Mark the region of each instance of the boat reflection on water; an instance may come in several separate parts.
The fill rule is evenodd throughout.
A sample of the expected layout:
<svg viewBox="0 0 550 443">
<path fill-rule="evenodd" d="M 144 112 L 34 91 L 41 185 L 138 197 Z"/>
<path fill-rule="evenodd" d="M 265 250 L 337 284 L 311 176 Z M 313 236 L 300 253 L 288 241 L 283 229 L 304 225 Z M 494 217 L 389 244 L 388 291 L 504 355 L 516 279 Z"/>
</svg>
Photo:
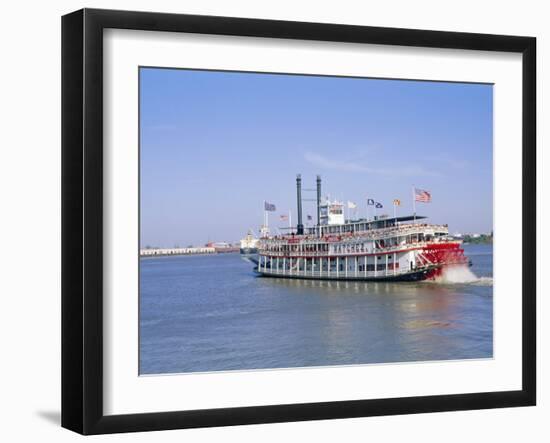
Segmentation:
<svg viewBox="0 0 550 443">
<path fill-rule="evenodd" d="M 313 289 L 312 293 L 319 295 L 325 293 L 328 295 L 349 294 L 354 294 L 367 296 L 374 294 L 390 294 L 394 295 L 405 294 L 413 294 L 420 293 L 424 294 L 431 291 L 441 292 L 443 294 L 451 292 L 451 288 L 449 288 L 444 285 L 434 285 L 422 282 L 365 282 L 343 281 L 317 280 L 298 279 L 276 278 L 272 278 L 264 282 L 268 285 L 284 286 L 290 288 L 309 288 Z"/>
<path fill-rule="evenodd" d="M 373 301 L 380 302 L 386 307 L 390 306 L 405 316 L 415 316 L 413 320 L 405 322 L 403 326 L 412 328 L 429 327 L 449 327 L 456 319 L 453 308 L 457 301 L 453 296 L 455 292 L 454 288 L 449 285 L 434 285 L 421 282 L 412 283 L 371 282 L 329 281 L 274 278 L 263 282 L 268 286 L 279 286 L 291 291 L 296 295 L 321 297 L 325 296 L 330 297 L 364 297 Z M 427 315 L 426 319 L 419 318 L 423 315 Z"/>
</svg>

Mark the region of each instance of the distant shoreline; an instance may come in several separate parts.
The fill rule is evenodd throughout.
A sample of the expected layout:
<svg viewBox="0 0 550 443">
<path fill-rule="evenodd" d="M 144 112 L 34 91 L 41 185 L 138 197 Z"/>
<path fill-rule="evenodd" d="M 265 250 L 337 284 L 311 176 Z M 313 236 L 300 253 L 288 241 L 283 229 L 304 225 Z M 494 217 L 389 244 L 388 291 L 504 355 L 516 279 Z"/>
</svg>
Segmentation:
<svg viewBox="0 0 550 443">
<path fill-rule="evenodd" d="M 171 257 L 194 256 L 221 256 L 226 255 L 239 254 L 239 251 L 229 251 L 225 252 L 214 252 L 192 253 L 168 253 L 146 254 L 140 254 L 139 257 L 141 259 L 151 259 L 165 257 Z"/>
<path fill-rule="evenodd" d="M 481 234 L 481 235 L 475 237 L 473 236 L 465 236 L 462 238 L 463 244 L 493 244 L 493 238 L 492 234 L 490 235 Z"/>
</svg>

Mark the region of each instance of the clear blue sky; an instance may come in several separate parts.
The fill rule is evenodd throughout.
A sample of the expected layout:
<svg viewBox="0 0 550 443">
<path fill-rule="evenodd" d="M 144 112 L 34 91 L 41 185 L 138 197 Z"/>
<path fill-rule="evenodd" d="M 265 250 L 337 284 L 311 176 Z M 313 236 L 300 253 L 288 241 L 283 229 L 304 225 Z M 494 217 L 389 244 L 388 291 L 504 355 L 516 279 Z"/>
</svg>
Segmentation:
<svg viewBox="0 0 550 443">
<path fill-rule="evenodd" d="M 141 244 L 154 246 L 201 245 L 208 241 L 235 241 L 244 236 L 249 228 L 257 230 L 262 221 L 263 200 L 277 205 L 277 212 L 269 214 L 272 228 L 287 225 L 278 216 L 291 210 L 294 224 L 296 219 L 295 174 L 302 173 L 304 188 L 315 188 L 315 174 L 322 174 L 324 195 L 359 204 L 358 216 L 366 216 L 366 198 L 373 198 L 384 205 L 383 213 L 393 214 L 392 200 L 397 197 L 402 203 L 397 215 L 412 214 L 412 184 L 432 192 L 432 204 L 417 203 L 417 213 L 429 216 L 433 222 L 448 223 L 451 232 L 487 232 L 492 230 L 492 186 L 493 90 L 491 85 L 221 72 L 142 68 L 140 87 Z M 315 215 L 315 202 L 304 202 L 304 214 Z M 304 198 L 314 198 L 314 193 L 304 192 Z"/>
</svg>

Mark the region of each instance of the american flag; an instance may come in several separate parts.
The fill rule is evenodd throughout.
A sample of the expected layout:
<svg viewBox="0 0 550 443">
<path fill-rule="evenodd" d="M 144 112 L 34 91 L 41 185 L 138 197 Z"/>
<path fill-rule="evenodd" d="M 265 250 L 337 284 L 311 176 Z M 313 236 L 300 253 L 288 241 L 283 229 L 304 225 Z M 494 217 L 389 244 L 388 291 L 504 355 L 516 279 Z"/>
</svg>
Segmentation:
<svg viewBox="0 0 550 443">
<path fill-rule="evenodd" d="M 276 207 L 275 205 L 270 203 L 266 201 L 264 201 L 264 210 L 267 211 L 272 212 L 276 211 Z"/>
<path fill-rule="evenodd" d="M 288 215 L 280 215 L 280 220 L 284 221 L 288 220 Z"/>
<path fill-rule="evenodd" d="M 307 220 L 310 221 L 313 219 L 311 215 L 307 215 Z"/>
<path fill-rule="evenodd" d="M 431 193 L 428 191 L 420 189 L 415 188 L 415 201 L 420 202 L 426 203 L 430 203 L 431 201 Z"/>
</svg>

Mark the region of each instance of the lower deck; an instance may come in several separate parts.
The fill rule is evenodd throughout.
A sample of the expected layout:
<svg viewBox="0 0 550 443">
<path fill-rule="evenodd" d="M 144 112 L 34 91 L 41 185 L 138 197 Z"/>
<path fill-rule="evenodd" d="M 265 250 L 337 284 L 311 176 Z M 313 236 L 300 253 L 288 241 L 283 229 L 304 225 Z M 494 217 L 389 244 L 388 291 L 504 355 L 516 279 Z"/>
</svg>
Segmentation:
<svg viewBox="0 0 550 443">
<path fill-rule="evenodd" d="M 303 257 L 292 258 L 288 257 L 277 257 L 260 255 L 256 270 L 261 276 L 269 276 L 295 278 L 341 280 L 416 280 L 424 278 L 426 273 L 437 267 L 432 263 L 421 263 L 416 261 L 414 253 L 411 251 L 399 254 L 395 253 L 376 256 L 345 256 L 309 258 Z"/>
<path fill-rule="evenodd" d="M 331 244 L 323 251 L 312 251 L 300 244 L 292 244 L 291 251 L 281 251 L 268 244 L 259 252 L 257 267 L 257 271 L 260 275 L 295 278 L 341 280 L 418 280 L 432 277 L 441 272 L 442 268 L 449 265 L 464 264 L 469 263 L 459 242 L 453 241 L 447 241 L 423 242 L 402 246 L 398 248 L 379 245 L 375 248 L 370 245 L 366 248 L 356 244 L 338 243 Z"/>
</svg>

